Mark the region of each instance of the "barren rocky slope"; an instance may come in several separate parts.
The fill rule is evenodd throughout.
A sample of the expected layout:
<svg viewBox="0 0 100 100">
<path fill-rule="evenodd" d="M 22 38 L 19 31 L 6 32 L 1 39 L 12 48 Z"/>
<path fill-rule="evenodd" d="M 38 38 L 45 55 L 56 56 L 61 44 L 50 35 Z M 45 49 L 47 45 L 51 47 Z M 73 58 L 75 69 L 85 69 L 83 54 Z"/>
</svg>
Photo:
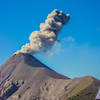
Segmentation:
<svg viewBox="0 0 100 100">
<path fill-rule="evenodd" d="M 90 100 L 90 98 L 92 98 L 91 100 L 95 100 L 95 96 L 100 85 L 100 81 L 94 78 L 89 76 L 80 78 L 71 79 L 62 75 L 57 73 L 43 64 L 35 58 L 32 56 L 27 54 L 19 53 L 20 54 L 15 54 L 1 67 L 0 72 L 0 100 L 85 100 Z M 81 99 L 80 98 L 81 95 Z"/>
</svg>

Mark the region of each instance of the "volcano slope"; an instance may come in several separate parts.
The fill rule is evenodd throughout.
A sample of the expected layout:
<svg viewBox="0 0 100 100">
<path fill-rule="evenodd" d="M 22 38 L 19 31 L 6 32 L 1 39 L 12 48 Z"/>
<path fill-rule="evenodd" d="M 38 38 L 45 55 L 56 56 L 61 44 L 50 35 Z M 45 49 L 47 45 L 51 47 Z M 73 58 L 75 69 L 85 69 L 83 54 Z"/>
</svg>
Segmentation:
<svg viewBox="0 0 100 100">
<path fill-rule="evenodd" d="M 83 77 L 79 78 L 71 79 L 54 71 L 39 61 L 34 57 L 28 54 L 20 53 L 19 54 L 15 54 L 8 59 L 6 63 L 1 66 L 0 71 L 0 100 L 95 100 L 95 98 L 97 91 L 100 86 L 100 80 L 94 78 L 90 76 Z"/>
</svg>

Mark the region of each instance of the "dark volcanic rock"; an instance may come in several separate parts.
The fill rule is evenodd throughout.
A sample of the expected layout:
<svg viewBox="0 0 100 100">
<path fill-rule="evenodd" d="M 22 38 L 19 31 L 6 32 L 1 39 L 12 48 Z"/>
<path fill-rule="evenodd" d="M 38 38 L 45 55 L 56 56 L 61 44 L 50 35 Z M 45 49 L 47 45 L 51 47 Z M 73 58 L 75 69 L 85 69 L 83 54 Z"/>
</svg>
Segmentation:
<svg viewBox="0 0 100 100">
<path fill-rule="evenodd" d="M 6 81 L 2 86 L 2 88 L 0 88 L 0 99 L 3 100 L 4 100 L 10 96 L 15 92 L 17 91 L 18 87 L 18 86 L 13 83 L 9 81 Z"/>
</svg>

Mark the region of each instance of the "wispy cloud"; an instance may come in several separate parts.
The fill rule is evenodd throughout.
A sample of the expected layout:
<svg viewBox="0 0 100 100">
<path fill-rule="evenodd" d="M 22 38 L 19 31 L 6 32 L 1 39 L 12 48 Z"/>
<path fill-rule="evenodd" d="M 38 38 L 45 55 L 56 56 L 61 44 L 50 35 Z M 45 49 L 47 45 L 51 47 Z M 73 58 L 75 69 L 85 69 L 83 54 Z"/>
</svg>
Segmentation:
<svg viewBox="0 0 100 100">
<path fill-rule="evenodd" d="M 70 36 L 63 38 L 63 41 L 70 42 L 75 42 L 75 38 L 71 37 L 73 36 Z"/>
<path fill-rule="evenodd" d="M 47 56 L 51 56 L 60 54 L 60 53 L 64 52 L 65 49 L 63 48 L 68 48 L 72 47 L 72 46 L 75 42 L 75 38 L 71 36 L 67 36 L 69 37 L 66 37 L 62 39 L 61 40 L 60 42 L 56 42 L 52 49 L 46 53 Z"/>
</svg>

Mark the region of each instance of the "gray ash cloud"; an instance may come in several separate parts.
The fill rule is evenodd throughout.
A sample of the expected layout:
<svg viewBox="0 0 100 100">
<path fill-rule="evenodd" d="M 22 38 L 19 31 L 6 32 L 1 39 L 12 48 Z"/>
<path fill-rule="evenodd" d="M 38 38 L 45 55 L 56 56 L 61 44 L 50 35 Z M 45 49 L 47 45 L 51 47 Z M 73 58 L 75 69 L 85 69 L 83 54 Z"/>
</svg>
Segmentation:
<svg viewBox="0 0 100 100">
<path fill-rule="evenodd" d="M 36 31 L 32 32 L 29 38 L 30 42 L 26 44 L 23 46 L 22 46 L 21 50 L 20 50 L 15 53 L 27 53 L 32 55 L 41 51 L 44 52 L 45 52 L 50 49 L 51 49 L 54 44 L 58 39 L 58 36 L 60 31 L 65 24 L 67 24 L 70 18 L 70 15 L 69 14 L 65 14 L 61 11 L 55 10 L 53 11 L 48 15 L 46 21 L 45 19 L 45 23 L 41 23 L 40 26 L 40 31 Z"/>
</svg>

